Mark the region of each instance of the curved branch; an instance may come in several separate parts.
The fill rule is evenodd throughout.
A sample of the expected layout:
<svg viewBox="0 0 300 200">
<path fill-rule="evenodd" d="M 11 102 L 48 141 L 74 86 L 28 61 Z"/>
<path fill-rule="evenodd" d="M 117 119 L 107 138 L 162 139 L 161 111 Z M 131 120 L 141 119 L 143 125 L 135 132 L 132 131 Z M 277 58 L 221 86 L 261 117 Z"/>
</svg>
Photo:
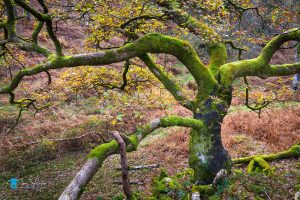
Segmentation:
<svg viewBox="0 0 300 200">
<path fill-rule="evenodd" d="M 263 49 L 260 55 L 258 56 L 260 57 L 266 62 L 264 63 L 269 63 L 272 57 L 277 50 L 279 50 L 283 43 L 284 44 L 286 42 L 291 40 L 300 41 L 300 30 L 299 28 L 297 29 L 293 29 L 289 31 L 279 35 L 273 38 Z"/>
<path fill-rule="evenodd" d="M 162 20 L 162 18 L 166 15 L 157 16 L 145 15 L 141 15 L 143 16 L 139 16 L 132 18 L 129 20 L 120 25 L 120 28 L 124 29 L 125 28 L 130 25 L 130 24 L 135 22 L 139 20 L 152 20 L 150 19 Z"/>
<path fill-rule="evenodd" d="M 67 67 L 71 67 L 91 65 L 104 65 L 119 62 L 144 55 L 146 53 L 165 53 L 173 55 L 179 59 L 187 68 L 196 80 L 198 87 L 198 93 L 203 99 L 213 92 L 214 88 L 218 83 L 207 68 L 202 64 L 191 45 L 187 42 L 170 37 L 159 34 L 149 34 L 131 43 L 117 49 L 109 50 L 101 52 L 84 54 L 80 54 L 72 56 L 65 56 L 53 58 L 46 63 L 40 64 L 32 68 L 20 70 L 15 76 L 10 84 L 4 88 L 0 89 L 0 93 L 9 93 L 15 89 L 24 76 L 34 75 L 47 70 Z"/>
<path fill-rule="evenodd" d="M 188 29 L 192 33 L 201 38 L 204 39 L 206 45 L 209 49 L 210 55 L 210 59 L 209 68 L 214 76 L 217 76 L 217 72 L 219 67 L 225 64 L 227 59 L 227 54 L 226 47 L 222 44 L 223 40 L 221 36 L 213 29 L 207 24 L 199 19 L 193 17 L 186 12 L 174 7 L 172 0 L 161 0 L 156 2 L 160 7 L 166 8 L 165 14 L 180 27 Z"/>
<path fill-rule="evenodd" d="M 234 41 L 228 40 L 230 41 L 225 41 L 225 45 L 226 44 L 230 45 L 231 48 L 238 51 L 238 59 L 241 60 L 241 56 L 243 51 L 248 51 L 246 49 L 239 47 L 236 46 L 233 42 Z"/>
<path fill-rule="evenodd" d="M 130 64 L 129 60 L 126 60 L 124 66 L 124 70 L 122 75 L 123 83 L 120 87 L 120 90 L 124 90 L 125 88 L 128 84 L 127 78 L 127 74 L 129 70 Z"/>
<path fill-rule="evenodd" d="M 229 88 L 235 78 L 246 76 L 258 76 L 264 78 L 275 76 L 280 76 L 291 75 L 296 73 L 300 73 L 300 63 L 289 64 L 277 65 L 270 65 L 269 63 L 272 57 L 276 51 L 280 49 L 281 45 L 288 41 L 300 41 L 300 29 L 294 29 L 290 31 L 277 36 L 272 39 L 263 49 L 258 57 L 254 59 L 239 61 L 228 63 L 220 67 L 220 72 L 221 84 Z"/>
<path fill-rule="evenodd" d="M 34 30 L 32 34 L 32 37 L 33 43 L 37 44 L 38 42 L 38 35 L 42 29 L 44 23 L 43 22 L 39 22 L 35 29 Z"/>
<path fill-rule="evenodd" d="M 58 200 L 74 200 L 79 198 L 82 193 L 84 188 L 89 182 L 98 170 L 102 165 L 103 161 L 109 156 L 118 153 L 118 144 L 115 139 L 108 143 L 102 144 L 92 150 L 88 156 L 88 160 L 74 178 L 65 189 Z M 137 129 L 137 131 L 127 137 L 129 141 L 126 145 L 126 151 L 130 152 L 135 151 L 137 147 L 141 140 L 158 128 L 163 127 L 177 126 L 188 127 L 197 129 L 201 129 L 203 127 L 203 123 L 201 121 L 189 118 L 185 118 L 174 116 L 159 119 L 155 119 L 146 125 Z"/>
<path fill-rule="evenodd" d="M 244 82 L 246 85 L 245 93 L 246 95 L 245 103 L 246 107 L 253 111 L 258 111 L 258 115 L 260 119 L 260 116 L 261 110 L 269 105 L 270 101 L 265 101 L 264 99 L 262 103 L 256 103 L 256 105 L 254 106 L 250 105 L 249 100 L 249 84 L 247 80 L 247 77 L 244 77 Z"/>
</svg>

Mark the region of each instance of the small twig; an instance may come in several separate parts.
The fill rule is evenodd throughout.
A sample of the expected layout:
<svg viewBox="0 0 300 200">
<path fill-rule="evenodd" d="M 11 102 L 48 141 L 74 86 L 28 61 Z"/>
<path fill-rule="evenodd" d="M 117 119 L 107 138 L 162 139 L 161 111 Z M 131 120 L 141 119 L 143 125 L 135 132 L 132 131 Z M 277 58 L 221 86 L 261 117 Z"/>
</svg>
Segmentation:
<svg viewBox="0 0 300 200">
<path fill-rule="evenodd" d="M 159 168 L 160 166 L 160 164 L 151 164 L 149 165 L 144 165 L 132 166 L 128 166 L 128 170 L 131 171 L 137 170 L 150 169 Z M 123 168 L 117 168 L 117 170 L 121 170 Z"/>
<path fill-rule="evenodd" d="M 15 128 L 18 124 L 22 114 L 23 110 L 26 110 L 24 108 L 20 108 L 20 110 L 19 110 L 17 118 L 15 122 L 11 128 L 10 128 L 6 134 L 10 134 Z"/>
<path fill-rule="evenodd" d="M 272 200 L 268 194 L 265 186 L 264 188 L 263 186 L 264 190 L 264 191 L 266 195 L 269 200 Z"/>
<path fill-rule="evenodd" d="M 228 44 L 232 47 L 231 48 L 238 51 L 238 59 L 241 60 L 242 52 L 244 51 L 248 51 L 246 49 L 239 47 L 236 46 L 233 42 L 234 41 L 226 41 L 223 43 Z"/>
<path fill-rule="evenodd" d="M 270 104 L 270 101 L 266 101 L 264 100 L 262 104 L 258 104 L 258 102 L 255 106 L 251 106 L 249 102 L 249 84 L 247 80 L 247 77 L 244 77 L 244 82 L 246 85 L 246 91 L 245 89 L 246 96 L 245 103 L 246 107 L 252 110 L 253 111 L 258 111 L 258 115 L 260 119 L 261 114 L 261 110 L 266 107 Z"/>
<path fill-rule="evenodd" d="M 22 62 L 18 60 L 18 59 L 14 57 L 12 52 L 6 47 L 6 49 L 8 53 L 12 58 L 12 59 L 16 61 L 20 64 L 22 69 L 25 69 L 25 67 Z"/>
<path fill-rule="evenodd" d="M 143 185 L 146 184 L 142 181 L 130 181 L 130 185 Z M 116 180 L 118 181 L 113 181 L 113 184 L 119 184 L 119 185 L 123 184 L 123 182 L 121 181 Z"/>
<path fill-rule="evenodd" d="M 50 85 L 52 81 L 51 74 L 50 75 L 49 71 L 45 70 L 46 75 L 47 73 L 48 83 L 48 87 Z"/>
</svg>

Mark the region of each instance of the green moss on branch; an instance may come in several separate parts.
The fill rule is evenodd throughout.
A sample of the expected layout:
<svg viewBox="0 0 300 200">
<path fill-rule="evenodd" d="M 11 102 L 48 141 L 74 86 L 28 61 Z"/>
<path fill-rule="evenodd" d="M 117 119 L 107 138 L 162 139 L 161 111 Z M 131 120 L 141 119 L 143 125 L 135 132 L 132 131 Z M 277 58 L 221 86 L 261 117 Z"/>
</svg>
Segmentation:
<svg viewBox="0 0 300 200">
<path fill-rule="evenodd" d="M 11 92 L 16 88 L 23 77 L 36 74 L 46 70 L 70 67 L 100 65 L 110 64 L 127 60 L 134 57 L 138 57 L 148 53 L 167 53 L 176 56 L 187 68 L 196 80 L 198 87 L 198 99 L 205 99 L 211 94 L 218 84 L 216 80 L 210 72 L 199 59 L 195 51 L 188 42 L 159 34 L 148 34 L 142 38 L 117 49 L 94 53 L 82 54 L 71 56 L 62 56 L 49 59 L 48 63 L 38 65 L 32 68 L 19 71 L 17 75 L 13 79 L 10 85 L 5 88 L 6 92 Z"/>
<path fill-rule="evenodd" d="M 273 169 L 270 166 L 262 157 L 257 156 L 253 158 L 250 162 L 247 167 L 247 173 L 252 174 L 250 173 L 257 172 L 261 172 L 267 175 L 271 175 L 273 173 Z"/>
<path fill-rule="evenodd" d="M 220 81 L 223 86 L 228 87 L 232 85 L 233 80 L 239 77 L 248 76 L 258 76 L 264 78 L 275 76 L 280 76 L 291 75 L 296 73 L 300 73 L 300 63 L 289 64 L 279 65 L 269 65 L 270 60 L 276 51 L 280 48 L 282 44 L 288 41 L 300 41 L 300 30 L 297 29 L 280 35 L 273 38 L 263 49 L 261 53 L 257 58 L 229 63 L 226 64 L 220 67 L 219 72 L 220 70 Z"/>
<path fill-rule="evenodd" d="M 191 110 L 192 108 L 191 103 L 184 95 L 182 89 L 177 83 L 170 79 L 170 78 L 165 71 L 163 71 L 160 67 L 156 65 L 150 57 L 149 55 L 145 54 L 141 56 L 140 55 L 140 59 L 147 65 L 150 70 L 155 76 L 173 96 L 180 104 L 187 108 Z"/>
<path fill-rule="evenodd" d="M 156 119 L 152 121 L 146 125 L 143 126 L 138 128 L 136 132 L 128 136 L 130 143 L 126 143 L 126 147 L 128 152 L 135 151 L 140 141 L 156 129 L 162 127 L 180 126 L 184 127 L 188 127 L 198 129 L 200 129 L 203 125 L 201 121 L 189 118 L 185 118 L 176 116 L 172 116 L 163 118 L 159 119 Z M 98 146 L 92 150 L 88 156 L 89 159 L 96 158 L 100 161 L 101 165 L 107 156 L 118 153 L 118 146 L 117 141 L 113 140 L 108 143 L 105 143 Z"/>
<path fill-rule="evenodd" d="M 259 157 L 265 160 L 266 161 L 272 161 L 276 160 L 281 159 L 295 158 L 300 156 L 300 145 L 299 143 L 294 145 L 291 148 L 285 151 L 279 152 L 274 154 L 262 155 L 257 155 L 241 158 L 237 158 L 232 160 L 234 164 L 247 164 L 257 157 Z"/>
<path fill-rule="evenodd" d="M 209 48 L 210 56 L 209 68 L 212 74 L 215 76 L 218 74 L 219 67 L 225 64 L 227 59 L 227 53 L 226 49 L 225 44 L 221 43 L 219 44 Z"/>
</svg>

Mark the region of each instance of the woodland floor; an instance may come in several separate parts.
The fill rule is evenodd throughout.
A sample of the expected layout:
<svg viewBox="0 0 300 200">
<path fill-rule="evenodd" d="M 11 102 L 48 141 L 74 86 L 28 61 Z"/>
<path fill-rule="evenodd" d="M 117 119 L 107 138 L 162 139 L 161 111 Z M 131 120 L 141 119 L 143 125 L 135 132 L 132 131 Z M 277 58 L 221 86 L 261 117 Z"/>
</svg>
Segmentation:
<svg viewBox="0 0 300 200">
<path fill-rule="evenodd" d="M 250 155 L 275 152 L 286 149 L 300 139 L 300 105 L 296 102 L 291 103 L 285 103 L 284 107 L 275 104 L 272 109 L 264 111 L 259 119 L 257 114 L 249 111 L 243 107 L 239 106 L 232 107 L 229 115 L 225 118 L 222 133 L 224 144 L 229 150 L 233 158 Z M 9 161 L 11 169 L 0 170 L 0 180 L 2 180 L 2 188 L 0 191 L 0 199 L 57 199 L 60 193 L 66 185 L 74 176 L 84 163 L 88 147 L 84 150 L 70 150 L 64 153 L 45 151 L 40 146 L 29 152 L 39 155 L 35 159 L 23 160 L 19 156 L 11 157 Z M 223 199 L 275 199 L 291 199 L 299 189 L 300 177 L 300 159 L 290 159 L 288 160 L 278 161 L 271 163 L 271 166 L 276 168 L 274 174 L 270 176 L 266 176 L 259 174 L 249 176 L 246 173 L 236 174 L 230 177 L 232 183 L 222 194 Z M 160 168 L 165 168 L 171 175 L 188 167 L 188 142 L 189 138 L 188 129 L 176 128 L 160 129 L 143 141 L 139 147 L 138 151 L 128 154 L 130 165 L 151 164 L 160 164 Z M 116 155 L 107 159 L 102 167 L 90 183 L 83 194 L 82 199 L 96 199 L 101 196 L 104 199 L 110 199 L 117 193 L 122 191 L 121 186 L 113 184 L 113 181 L 120 180 L 120 172 L 115 169 L 119 166 L 119 157 Z M 137 180 L 145 182 L 143 186 L 133 186 L 133 190 L 142 191 L 146 194 L 150 194 L 152 178 L 159 175 L 160 169 L 132 172 L 130 176 L 131 180 Z M 16 176 L 25 183 L 29 183 L 33 188 L 29 189 L 21 188 L 14 190 L 8 189 L 7 185 L 4 181 Z M 235 169 L 245 170 L 245 166 L 237 166 Z M 24 163 L 19 167 L 18 162 Z M 33 183 L 38 183 L 34 187 Z"/>
<path fill-rule="evenodd" d="M 85 162 L 86 155 L 93 147 L 102 142 L 103 138 L 96 134 L 90 134 L 80 139 L 60 142 L 51 142 L 48 138 L 62 138 L 79 136 L 99 129 L 108 132 L 113 128 L 105 124 L 111 113 L 108 108 L 100 111 L 94 98 L 89 98 L 77 102 L 56 104 L 45 111 L 34 116 L 31 112 L 25 112 L 18 126 L 13 134 L 0 134 L 0 199 L 17 200 L 48 200 L 57 199 L 59 195 Z M 273 102 L 263 111 L 260 119 L 257 114 L 242 106 L 243 100 L 236 95 L 231 108 L 223 123 L 222 130 L 222 138 L 225 146 L 233 158 L 257 154 L 278 152 L 287 149 L 300 140 L 300 90 L 286 97 L 282 97 L 280 101 Z M 221 199 L 264 199 L 281 200 L 292 199 L 295 193 L 300 190 L 300 159 L 289 159 L 270 163 L 275 169 L 273 176 L 265 176 L 261 174 L 249 175 L 245 173 L 236 173 L 229 177 L 231 185 L 226 188 L 220 196 Z M 188 167 L 188 152 L 189 130 L 180 128 L 158 129 L 140 144 L 138 151 L 128 154 L 130 165 L 153 164 L 160 164 L 160 168 L 164 168 L 172 175 Z M 121 180 L 120 172 L 115 169 L 119 166 L 119 157 L 115 155 L 107 159 L 102 167 L 88 185 L 81 198 L 85 200 L 106 199 L 111 199 L 116 194 L 122 191 L 121 186 L 113 184 L 113 180 Z M 182 116 L 191 116 L 189 112 L 174 104 L 170 104 L 167 108 L 158 106 L 151 109 L 142 109 L 132 112 L 135 118 L 139 118 L 136 123 L 132 120 L 133 116 L 124 116 L 117 130 L 132 130 L 136 125 L 167 114 L 178 114 Z M 152 178 L 160 174 L 160 169 L 137 171 L 130 173 L 131 180 L 137 180 L 145 182 L 143 186 L 133 186 L 134 190 L 141 191 L 146 194 L 151 194 L 151 188 Z M 15 107 L 4 104 L 5 99 L 0 99 L 0 133 L 4 132 L 14 121 L 18 111 Z M 69 30 L 65 28 L 60 30 L 59 35 L 66 47 L 80 49 L 79 41 L 84 35 L 84 30 Z M 264 86 L 265 82 L 278 83 L 278 78 L 273 78 L 266 81 L 251 79 L 254 90 L 269 92 L 270 88 Z M 7 180 L 13 177 L 22 180 L 24 187 L 28 184 L 30 188 L 19 188 L 15 190 L 10 190 Z M 178 80 L 189 81 L 190 77 L 179 67 L 180 74 Z M 289 87 L 291 80 L 285 77 L 284 82 L 280 81 L 281 87 L 285 85 Z M 239 93 L 241 83 L 237 81 L 235 89 Z M 245 166 L 236 166 L 235 169 L 245 171 Z M 282 56 L 276 53 L 275 58 L 281 62 Z M 110 139 L 104 134 L 105 139 Z M 43 42 L 47 45 L 47 39 Z"/>
</svg>

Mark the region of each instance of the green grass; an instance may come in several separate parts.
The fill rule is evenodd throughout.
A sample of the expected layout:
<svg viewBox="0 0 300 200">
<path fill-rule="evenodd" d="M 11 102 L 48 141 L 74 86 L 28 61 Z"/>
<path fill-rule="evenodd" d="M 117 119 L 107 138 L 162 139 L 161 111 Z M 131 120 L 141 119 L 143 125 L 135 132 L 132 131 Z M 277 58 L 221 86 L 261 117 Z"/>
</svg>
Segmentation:
<svg viewBox="0 0 300 200">
<path fill-rule="evenodd" d="M 67 184 L 74 176 L 77 171 L 80 167 L 84 157 L 84 155 L 80 154 L 68 154 L 63 157 L 57 158 L 57 159 L 39 163 L 38 165 L 30 166 L 25 168 L 20 171 L 14 173 L 10 172 L 4 172 L 0 173 L 0 179 L 2 183 L 2 188 L 0 191 L 0 197 L 4 197 L 4 196 L 8 199 L 15 199 L 48 200 L 57 199 L 63 189 Z M 16 177 L 24 183 L 28 183 L 31 188 L 20 188 L 22 187 L 19 183 L 19 189 L 13 190 L 10 189 L 8 184 L 6 181 L 12 177 Z"/>
</svg>

